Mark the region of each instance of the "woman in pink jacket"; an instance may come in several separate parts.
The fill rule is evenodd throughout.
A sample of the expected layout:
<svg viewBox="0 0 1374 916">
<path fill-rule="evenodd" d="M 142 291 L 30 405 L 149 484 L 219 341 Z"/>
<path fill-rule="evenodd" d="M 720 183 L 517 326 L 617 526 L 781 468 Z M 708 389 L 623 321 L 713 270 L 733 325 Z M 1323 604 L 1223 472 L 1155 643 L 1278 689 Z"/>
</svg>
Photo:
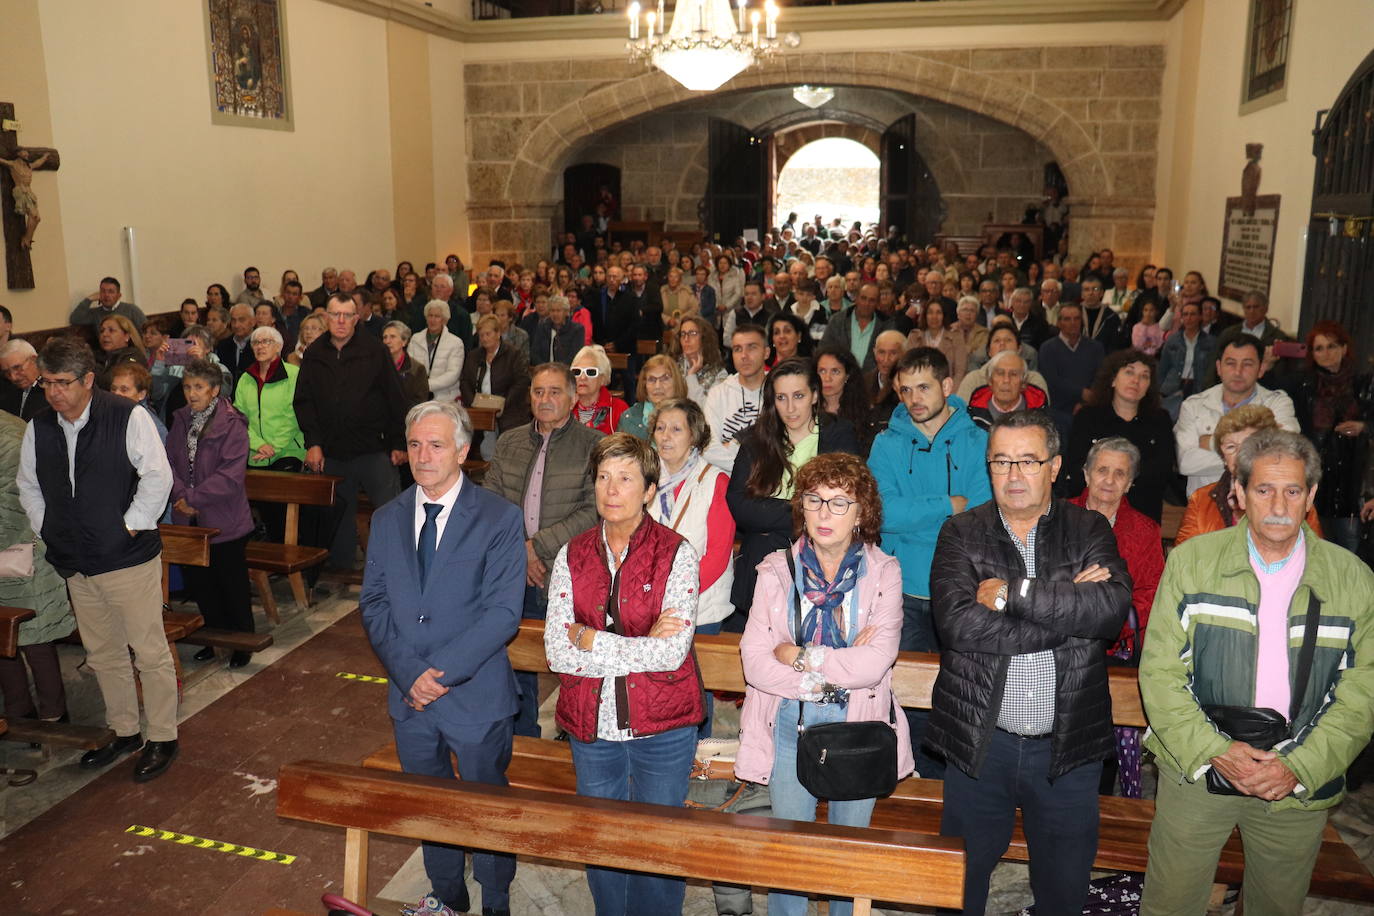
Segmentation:
<svg viewBox="0 0 1374 916">
<path fill-rule="evenodd" d="M 881 504 L 874 479 L 860 457 L 832 452 L 812 459 L 798 471 L 791 501 L 795 528 L 804 533 L 791 548 L 796 572 L 791 575 L 785 550 L 769 554 L 759 565 L 751 612 L 741 644 L 746 690 L 735 773 L 738 779 L 770 785 L 773 817 L 813 822 L 817 801 L 796 779 L 796 752 L 799 711 L 806 726 L 839 721 L 896 721 L 899 779 L 914 771 L 906 717 L 893 709 L 892 675 L 902 624 L 902 586 L 899 562 L 874 545 L 881 527 Z M 829 802 L 829 823 L 851 826 L 868 826 L 875 799 Z M 800 916 L 806 912 L 806 897 L 793 894 L 769 893 L 769 916 Z M 851 916 L 852 902 L 831 901 L 831 916 Z M 800 646 L 793 630 L 793 610 L 799 600 L 802 621 Z"/>
</svg>

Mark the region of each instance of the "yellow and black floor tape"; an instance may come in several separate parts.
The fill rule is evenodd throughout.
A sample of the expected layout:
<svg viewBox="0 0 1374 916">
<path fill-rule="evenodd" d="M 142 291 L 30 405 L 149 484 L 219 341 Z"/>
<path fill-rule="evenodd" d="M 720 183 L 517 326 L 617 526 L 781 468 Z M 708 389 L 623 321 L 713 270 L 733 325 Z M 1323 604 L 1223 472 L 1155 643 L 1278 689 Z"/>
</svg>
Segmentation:
<svg viewBox="0 0 1374 916">
<path fill-rule="evenodd" d="M 217 840 L 193 836 L 176 832 L 135 824 L 128 827 L 125 833 L 131 833 L 141 837 L 150 837 L 195 848 L 208 849 L 240 856 L 287 865 L 294 863 L 297 857 L 289 854 L 274 852 Z"/>
<path fill-rule="evenodd" d="M 366 675 L 344 672 L 338 672 L 336 676 L 342 678 L 367 683 L 385 684 L 388 683 L 388 679 L 384 677 Z"/>
</svg>

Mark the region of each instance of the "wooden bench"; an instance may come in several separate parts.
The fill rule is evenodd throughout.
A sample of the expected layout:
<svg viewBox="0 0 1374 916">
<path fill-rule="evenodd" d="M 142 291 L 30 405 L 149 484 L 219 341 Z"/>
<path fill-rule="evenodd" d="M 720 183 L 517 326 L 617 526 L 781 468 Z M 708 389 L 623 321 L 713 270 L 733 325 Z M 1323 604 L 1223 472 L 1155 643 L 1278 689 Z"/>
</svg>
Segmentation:
<svg viewBox="0 0 1374 916">
<path fill-rule="evenodd" d="M 11 718 L 7 720 L 8 728 L 0 731 L 0 740 L 44 745 L 53 745 L 75 747 L 88 750 L 104 746 L 115 738 L 114 732 L 110 728 L 44 721 L 40 719 Z M 35 617 L 36 613 L 31 609 L 7 607 L 0 607 L 0 657 L 13 658 L 19 653 L 19 625 Z M 0 769 L 0 775 L 15 776 L 22 771 L 25 780 L 30 770 L 5 772 Z"/>
<path fill-rule="evenodd" d="M 1099 849 L 1094 867 L 1105 870 L 1143 872 L 1146 865 L 1148 834 L 1155 807 L 1153 801 L 1102 795 Z M 570 793 L 575 792 L 575 777 L 568 743 L 516 736 L 513 759 L 506 774 L 512 785 Z M 1331 825 L 1327 826 L 1312 882 L 1311 894 L 1358 900 L 1374 899 L 1374 877 Z M 919 831 L 938 832 L 943 798 L 942 781 L 913 777 L 901 781 L 892 796 L 877 803 L 871 823 L 876 827 L 900 826 Z M 737 634 L 696 635 L 693 645 L 706 689 L 742 693 L 745 687 Z M 936 654 L 902 652 L 894 668 L 893 687 L 900 706 L 928 710 L 939 662 Z M 1108 675 L 1115 725 L 1143 727 L 1146 721 L 1134 668 L 1111 668 Z M 519 632 L 507 649 L 516 670 L 547 672 L 542 621 L 522 621 Z M 1239 835 L 1233 835 L 1220 857 L 1216 881 L 1228 883 L 1239 882 L 1244 867 Z M 365 768 L 400 772 L 394 744 L 387 744 L 363 760 Z M 1017 826 L 1005 860 L 1028 862 L 1029 854 L 1018 816 Z"/>
<path fill-rule="evenodd" d="M 573 864 L 616 868 L 661 875 L 830 896 L 853 897 L 855 916 L 869 915 L 873 901 L 936 907 L 961 906 L 965 857 L 961 841 L 899 829 L 842 827 L 592 798 L 520 788 L 506 788 L 401 774 L 384 774 L 356 767 L 308 761 L 285 765 L 278 774 L 278 816 L 346 829 L 343 895 L 358 902 L 366 897 L 368 835 L 374 833 L 530 856 Z"/>
<path fill-rule="evenodd" d="M 305 474 L 251 469 L 246 472 L 245 483 L 249 501 L 286 505 L 283 544 L 251 541 L 246 546 L 246 558 L 251 577 L 267 615 L 275 623 L 281 620 L 270 583 L 270 574 L 287 575 L 297 607 L 308 608 L 311 602 L 302 572 L 325 561 L 329 553 L 328 548 L 299 545 L 299 519 L 301 505 L 327 507 L 334 505 L 336 488 L 341 478 L 320 474 Z"/>
<path fill-rule="evenodd" d="M 246 633 L 204 626 L 200 614 L 164 609 L 164 626 L 170 641 L 250 653 L 264 650 L 274 644 L 271 633 Z M 208 567 L 210 541 L 219 530 L 192 526 L 161 525 L 160 530 L 163 542 L 163 575 L 164 606 L 168 599 L 168 586 L 167 571 L 170 564 Z M 181 676 L 178 658 L 178 675 Z"/>
</svg>

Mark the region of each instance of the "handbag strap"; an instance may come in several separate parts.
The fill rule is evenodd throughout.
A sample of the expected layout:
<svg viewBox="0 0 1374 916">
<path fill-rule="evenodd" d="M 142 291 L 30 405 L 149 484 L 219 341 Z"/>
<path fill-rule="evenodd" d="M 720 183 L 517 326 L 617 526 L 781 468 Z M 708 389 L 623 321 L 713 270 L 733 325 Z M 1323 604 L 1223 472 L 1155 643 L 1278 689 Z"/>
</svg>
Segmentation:
<svg viewBox="0 0 1374 916">
<path fill-rule="evenodd" d="M 1295 721 L 1304 696 L 1310 676 L 1319 626 L 1321 603 L 1314 592 L 1309 589 L 1309 599 L 1303 634 L 1303 640 L 1297 660 L 1297 670 L 1290 701 L 1289 719 L 1290 725 Z"/>
<path fill-rule="evenodd" d="M 792 609 L 794 632 L 794 639 L 797 645 L 804 647 L 801 635 L 802 624 L 800 604 L 796 597 L 796 565 L 790 545 L 785 551 L 789 572 L 793 585 L 789 592 L 789 599 Z M 895 692 L 890 692 L 889 724 L 896 726 L 896 705 Z M 797 727 L 799 732 L 804 731 L 803 720 L 803 708 L 805 701 L 798 699 L 798 720 Z"/>
</svg>

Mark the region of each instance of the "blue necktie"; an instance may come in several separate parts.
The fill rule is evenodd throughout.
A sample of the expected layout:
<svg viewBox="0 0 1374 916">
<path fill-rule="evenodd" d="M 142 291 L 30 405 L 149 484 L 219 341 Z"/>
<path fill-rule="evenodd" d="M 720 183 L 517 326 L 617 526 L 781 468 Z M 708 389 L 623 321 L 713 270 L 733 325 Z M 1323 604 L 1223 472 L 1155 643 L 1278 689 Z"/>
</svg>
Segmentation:
<svg viewBox="0 0 1374 916">
<path fill-rule="evenodd" d="M 426 581 L 428 569 L 437 549 L 437 517 L 444 506 L 437 503 L 425 503 L 423 507 L 425 511 L 426 517 L 421 529 L 417 551 L 421 585 Z"/>
</svg>

